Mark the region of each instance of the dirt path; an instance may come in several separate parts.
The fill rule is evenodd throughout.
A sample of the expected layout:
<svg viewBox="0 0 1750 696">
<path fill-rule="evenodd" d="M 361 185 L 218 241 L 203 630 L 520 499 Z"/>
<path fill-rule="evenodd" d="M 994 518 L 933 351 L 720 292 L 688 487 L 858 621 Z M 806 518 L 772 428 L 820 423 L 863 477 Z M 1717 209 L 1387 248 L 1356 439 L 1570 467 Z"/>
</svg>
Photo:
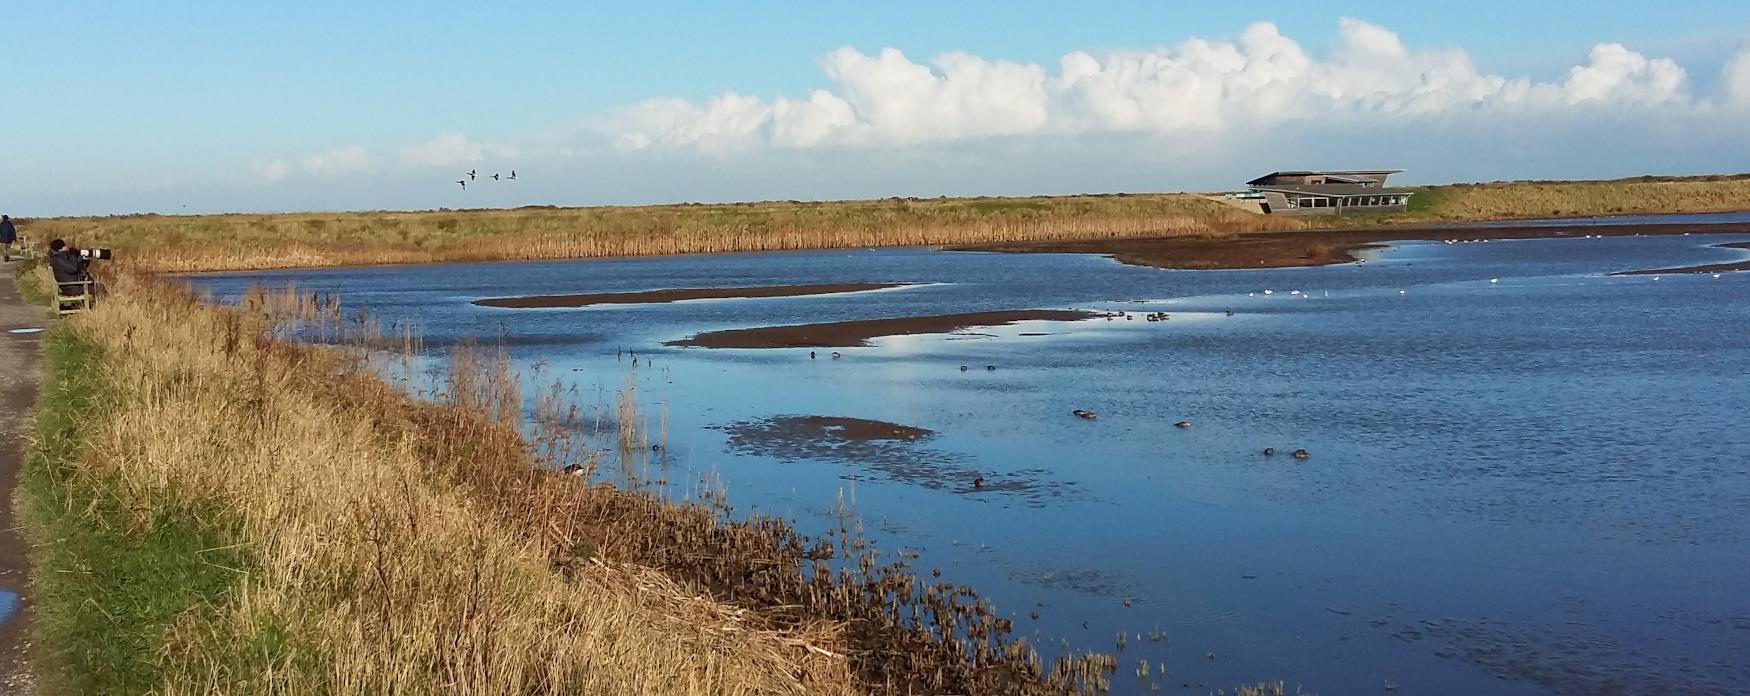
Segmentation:
<svg viewBox="0 0 1750 696">
<path fill-rule="evenodd" d="M 14 262 L 0 264 L 0 691 L 9 694 L 29 694 L 34 692 L 34 681 L 29 670 L 29 600 L 28 596 L 29 566 L 25 553 L 26 546 L 13 515 L 13 493 L 21 465 L 39 378 L 39 333 L 14 334 L 13 329 L 44 327 L 46 322 L 45 311 L 24 303 L 15 289 Z"/>
</svg>

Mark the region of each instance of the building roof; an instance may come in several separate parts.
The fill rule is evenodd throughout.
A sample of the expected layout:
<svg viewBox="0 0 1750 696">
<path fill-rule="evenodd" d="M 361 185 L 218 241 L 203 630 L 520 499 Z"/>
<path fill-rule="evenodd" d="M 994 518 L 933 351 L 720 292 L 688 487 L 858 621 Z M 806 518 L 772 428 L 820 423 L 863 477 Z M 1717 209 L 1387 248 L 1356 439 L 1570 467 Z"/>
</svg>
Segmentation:
<svg viewBox="0 0 1750 696">
<path fill-rule="evenodd" d="M 1294 185 L 1254 185 L 1250 187 L 1255 190 L 1288 193 L 1337 196 L 1362 195 L 1398 195 L 1415 193 L 1413 189 L 1401 188 L 1391 188 L 1354 184 Z"/>
<path fill-rule="evenodd" d="M 1401 173 L 1402 169 L 1376 169 L 1374 170 L 1288 170 L 1273 172 L 1248 182 L 1248 185 L 1257 185 L 1278 177 L 1293 177 L 1319 175 L 1334 176 L 1345 178 L 1358 177 L 1366 177 L 1366 175 L 1387 175 Z"/>
</svg>

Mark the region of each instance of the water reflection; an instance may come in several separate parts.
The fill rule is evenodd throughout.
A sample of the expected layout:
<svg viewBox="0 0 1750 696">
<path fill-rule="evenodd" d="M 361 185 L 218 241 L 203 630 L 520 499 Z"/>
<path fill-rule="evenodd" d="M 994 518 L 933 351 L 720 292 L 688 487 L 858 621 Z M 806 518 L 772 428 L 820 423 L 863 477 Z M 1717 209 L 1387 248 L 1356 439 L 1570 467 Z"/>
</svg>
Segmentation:
<svg viewBox="0 0 1750 696">
<path fill-rule="evenodd" d="M 1527 240 L 1484 244 L 1402 243 L 1371 253 L 1368 263 L 1305 269 L 1162 272 L 1088 256 L 943 253 L 920 249 L 333 270 L 198 277 L 220 295 L 291 278 L 393 320 L 422 325 L 428 346 L 503 335 L 514 358 L 580 381 L 581 392 L 611 394 L 624 384 L 628 351 L 656 368 L 638 370 L 639 394 L 667 415 L 668 455 L 681 481 L 714 470 L 739 508 L 789 515 L 805 528 L 830 525 L 829 504 L 846 491 L 886 547 L 920 554 L 914 565 L 979 588 L 1021 627 L 1076 649 L 1115 650 L 1115 635 L 1128 635 L 1119 665 L 1146 658 L 1179 693 L 1279 678 L 1323 694 L 1377 692 L 1387 680 L 1413 693 L 1580 693 L 1604 690 L 1698 693 L 1750 691 L 1750 605 L 1741 588 L 1750 575 L 1750 430 L 1750 276 L 1606 277 L 1612 271 L 1718 262 L 1742 255 L 1708 246 L 1744 236 Z M 725 350 L 662 347 L 661 343 L 709 329 L 1047 307 L 1129 312 L 1137 319 L 975 329 L 953 335 L 887 337 L 833 359 L 810 359 L 807 349 Z M 854 296 L 705 301 L 529 311 L 470 306 L 477 297 L 828 282 L 925 284 Z M 781 419 L 813 415 L 877 421 L 929 431 L 926 437 L 857 441 L 831 432 L 791 432 Z"/>
</svg>

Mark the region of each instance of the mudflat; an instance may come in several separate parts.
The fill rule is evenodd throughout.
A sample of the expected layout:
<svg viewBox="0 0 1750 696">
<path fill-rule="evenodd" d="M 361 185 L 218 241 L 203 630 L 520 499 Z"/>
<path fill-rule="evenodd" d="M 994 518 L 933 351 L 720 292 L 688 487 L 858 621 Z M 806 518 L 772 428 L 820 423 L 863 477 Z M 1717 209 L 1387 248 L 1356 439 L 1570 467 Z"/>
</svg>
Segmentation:
<svg viewBox="0 0 1750 696">
<path fill-rule="evenodd" d="M 1521 239 L 1595 235 L 1605 236 L 1734 233 L 1750 233 L 1750 223 L 1660 223 L 1648 224 L 1549 226 L 1433 227 L 1290 231 L 1231 235 L 982 244 L 945 247 L 950 251 L 1018 253 L 1079 253 L 1107 255 L 1125 264 L 1174 269 L 1219 269 L 1274 268 L 1330 265 L 1356 261 L 1358 251 L 1393 241 L 1424 239 Z"/>
<path fill-rule="evenodd" d="M 1029 309 L 834 322 L 739 329 L 704 332 L 690 338 L 666 342 L 670 346 L 692 346 L 714 348 L 854 347 L 867 345 L 868 340 L 885 336 L 947 333 L 970 327 L 1008 325 L 1023 321 L 1077 321 L 1097 317 L 1098 313 L 1079 310 L 1051 310 Z"/>
<path fill-rule="evenodd" d="M 703 299 L 788 297 L 845 293 L 902 287 L 906 284 L 888 283 L 840 283 L 830 284 L 713 288 L 683 288 L 617 293 L 602 293 L 488 298 L 472 301 L 473 305 L 504 308 L 572 308 L 604 304 L 650 304 Z"/>
<path fill-rule="evenodd" d="M 1681 267 L 1637 270 L 1612 273 L 1613 276 L 1630 275 L 1685 274 L 1720 273 L 1750 270 L 1750 260 Z M 1725 248 L 1750 250 L 1750 242 L 1745 243 L 1732 243 L 1712 245 L 1716 248 Z"/>
</svg>

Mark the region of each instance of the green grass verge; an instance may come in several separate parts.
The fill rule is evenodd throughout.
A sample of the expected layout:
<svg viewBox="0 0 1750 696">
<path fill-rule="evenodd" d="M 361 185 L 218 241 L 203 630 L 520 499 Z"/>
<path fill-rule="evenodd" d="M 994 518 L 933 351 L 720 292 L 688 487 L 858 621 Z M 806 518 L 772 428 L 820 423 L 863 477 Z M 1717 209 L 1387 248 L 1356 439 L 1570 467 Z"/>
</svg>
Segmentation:
<svg viewBox="0 0 1750 696">
<path fill-rule="evenodd" d="M 36 271 L 43 262 L 40 257 L 33 257 L 19 261 L 15 268 L 16 278 L 16 287 L 21 296 L 27 303 L 46 308 L 50 303 L 50 298 L 46 289 L 41 286 L 39 275 Z"/>
<path fill-rule="evenodd" d="M 34 630 L 41 661 L 38 672 L 48 693 L 93 694 L 145 693 L 161 684 L 163 671 L 172 667 L 162 651 L 167 627 L 189 612 L 209 612 L 227 600 L 240 585 L 248 560 L 240 550 L 224 548 L 220 535 L 196 522 L 194 514 L 163 514 L 140 520 L 113 482 L 92 475 L 77 475 L 91 437 L 102 425 L 107 388 L 100 349 L 79 339 L 69 325 L 62 322 L 44 335 L 45 376 L 35 415 L 35 437 L 16 494 L 16 505 L 33 547 Z M 236 645 L 235 651 L 246 652 L 257 646 Z"/>
</svg>

